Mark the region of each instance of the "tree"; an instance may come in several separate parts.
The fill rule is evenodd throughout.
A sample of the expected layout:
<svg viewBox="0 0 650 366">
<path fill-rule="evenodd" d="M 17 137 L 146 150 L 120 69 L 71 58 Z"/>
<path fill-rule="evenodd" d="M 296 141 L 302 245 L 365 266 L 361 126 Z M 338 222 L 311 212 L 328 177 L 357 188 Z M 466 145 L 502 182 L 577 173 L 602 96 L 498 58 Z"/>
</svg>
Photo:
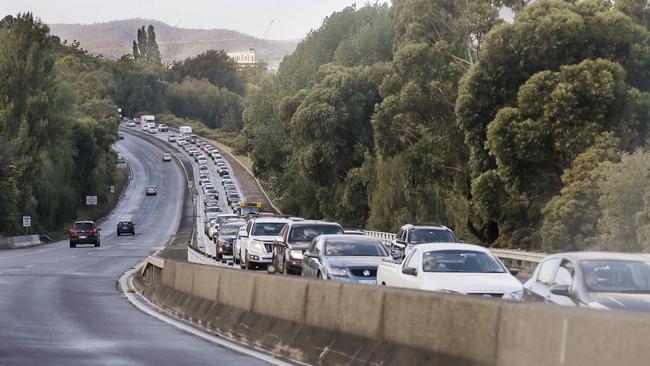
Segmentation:
<svg viewBox="0 0 650 366">
<path fill-rule="evenodd" d="M 162 65 L 161 56 L 157 42 L 154 27 L 153 25 L 149 25 L 146 29 L 143 25 L 137 32 L 137 42 L 133 40 L 133 56 L 134 60 L 158 65 Z"/>
<path fill-rule="evenodd" d="M 236 63 L 222 50 L 209 50 L 199 55 L 187 59 L 182 62 L 173 63 L 172 72 L 178 74 L 178 79 L 182 79 L 186 77 L 191 77 L 197 79 L 206 79 L 210 82 L 218 87 L 226 88 L 231 91 L 240 94 L 244 94 L 244 86 L 242 81 L 237 72 Z"/>
<path fill-rule="evenodd" d="M 650 168 L 650 152 L 642 150 L 638 150 L 630 154 L 623 154 L 620 163 L 611 165 L 605 174 L 599 185 L 602 193 L 598 202 L 602 210 L 602 217 L 599 222 L 600 226 L 599 249 L 636 252 L 647 251 L 650 247 L 648 243 L 650 228 L 650 191 L 648 187 L 648 183 Z"/>
<path fill-rule="evenodd" d="M 599 133 L 611 131 L 620 139 L 622 149 L 630 149 L 642 142 L 646 133 L 647 113 L 645 92 L 650 85 L 648 62 L 648 32 L 620 12 L 612 10 L 604 3 L 588 2 L 571 3 L 558 1 L 539 1 L 523 9 L 513 24 L 504 24 L 495 28 L 487 37 L 482 47 L 479 60 L 463 78 L 456 104 L 456 115 L 469 149 L 472 192 L 484 192 L 481 196 L 472 198 L 473 207 L 495 207 L 489 202 L 480 200 L 496 196 L 504 197 L 501 207 L 492 217 L 483 216 L 486 210 L 475 210 L 484 221 L 494 221 L 500 239 L 508 245 L 535 245 L 535 233 L 541 221 L 541 210 L 545 203 L 562 189 L 562 173 L 569 168 L 576 157 L 592 144 Z M 496 240 L 493 235 L 488 242 Z"/>
<path fill-rule="evenodd" d="M 554 197 L 547 203 L 542 211 L 544 215 L 544 222 L 539 234 L 544 250 L 551 251 L 583 250 L 598 247 L 598 226 L 602 211 L 598 201 L 601 195 L 600 185 L 612 164 L 618 160 L 618 147 L 619 143 L 612 133 L 605 133 L 596 137 L 596 142 L 576 157 L 570 169 L 566 169 L 562 176 L 563 187 L 558 195 Z"/>
</svg>

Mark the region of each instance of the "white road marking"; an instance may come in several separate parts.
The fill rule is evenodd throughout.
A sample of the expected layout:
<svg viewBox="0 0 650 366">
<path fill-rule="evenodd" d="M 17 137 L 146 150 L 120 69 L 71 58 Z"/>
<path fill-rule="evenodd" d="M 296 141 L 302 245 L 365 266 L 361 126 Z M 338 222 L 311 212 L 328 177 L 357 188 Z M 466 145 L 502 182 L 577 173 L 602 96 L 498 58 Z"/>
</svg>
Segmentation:
<svg viewBox="0 0 650 366">
<path fill-rule="evenodd" d="M 26 253 L 16 255 L 12 256 L 0 257 L 0 260 L 15 258 L 29 255 L 42 253 L 48 251 L 56 249 L 57 248 L 48 248 L 50 249 L 45 249 L 37 251 Z"/>
<path fill-rule="evenodd" d="M 28 265 L 23 268 L 31 268 L 35 266 L 36 265 L 31 264 L 33 265 Z"/>
<path fill-rule="evenodd" d="M 560 365 L 564 365 L 566 360 L 566 346 L 568 327 L 568 320 L 567 318 L 563 318 L 562 329 L 561 339 L 560 360 Z"/>
<path fill-rule="evenodd" d="M 305 364 L 300 362 L 291 363 L 281 360 L 275 358 L 270 355 L 256 351 L 229 341 L 225 338 L 215 336 L 201 330 L 182 323 L 148 307 L 132 294 L 128 290 L 133 287 L 130 284 L 131 275 L 138 269 L 131 269 L 123 274 L 118 281 L 121 291 L 134 306 L 141 311 L 159 320 L 175 327 L 181 330 L 210 342 L 252 357 L 256 358 L 274 365 L 289 366 L 298 364 L 303 365 Z M 139 268 L 144 264 L 141 262 L 134 268 Z"/>
</svg>

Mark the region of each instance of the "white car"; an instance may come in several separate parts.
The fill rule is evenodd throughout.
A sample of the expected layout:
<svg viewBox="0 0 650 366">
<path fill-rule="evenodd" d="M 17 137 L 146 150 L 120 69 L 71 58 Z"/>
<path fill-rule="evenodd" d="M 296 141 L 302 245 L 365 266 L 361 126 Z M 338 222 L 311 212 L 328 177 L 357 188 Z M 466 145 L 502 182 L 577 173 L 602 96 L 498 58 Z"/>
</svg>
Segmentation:
<svg viewBox="0 0 650 366">
<path fill-rule="evenodd" d="M 473 295 L 484 297 L 501 298 L 508 300 L 520 301 L 523 296 L 523 284 L 514 277 L 505 265 L 485 248 L 477 245 L 454 243 L 434 243 L 432 244 L 420 244 L 414 247 L 402 262 L 391 260 L 385 260 L 379 265 L 377 275 L 377 284 L 381 285 L 440 292 Z"/>
<path fill-rule="evenodd" d="M 273 217 L 267 217 L 265 218 L 256 218 L 249 220 L 246 226 L 241 229 L 236 240 L 233 245 L 233 257 L 235 263 L 241 263 L 243 268 L 250 268 L 255 264 L 270 264 L 273 256 L 272 251 L 273 244 L 284 226 L 290 221 L 288 219 Z"/>
<path fill-rule="evenodd" d="M 134 127 L 136 126 L 135 122 L 131 120 L 132 121 L 127 122 L 126 125 L 128 127 Z"/>
<path fill-rule="evenodd" d="M 159 124 L 157 128 L 159 132 L 168 132 L 168 126 L 165 124 Z"/>
<path fill-rule="evenodd" d="M 172 160 L 171 155 L 172 154 L 167 153 L 163 153 L 162 158 L 163 161 L 170 161 Z"/>
<path fill-rule="evenodd" d="M 147 186 L 145 190 L 145 194 L 148 195 L 157 195 L 157 187 L 155 186 Z"/>
</svg>

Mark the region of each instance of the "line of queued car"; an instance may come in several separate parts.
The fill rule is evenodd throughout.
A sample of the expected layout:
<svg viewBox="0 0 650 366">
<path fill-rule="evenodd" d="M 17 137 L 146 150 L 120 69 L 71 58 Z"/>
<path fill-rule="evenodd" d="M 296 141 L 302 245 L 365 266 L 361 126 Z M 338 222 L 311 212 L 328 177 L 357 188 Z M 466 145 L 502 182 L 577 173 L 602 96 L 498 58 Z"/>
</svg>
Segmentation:
<svg viewBox="0 0 650 366">
<path fill-rule="evenodd" d="M 452 230 L 442 225 L 411 224 L 403 225 L 389 245 L 384 245 L 379 239 L 365 235 L 364 231 L 356 229 L 345 229 L 337 223 L 293 217 L 262 215 L 243 218 L 239 215 L 218 213 L 206 223 L 206 233 L 217 245 L 217 258 L 231 255 L 234 263 L 244 269 L 255 269 L 268 266 L 270 271 L 318 279 L 372 284 L 517 301 L 530 301 L 600 309 L 617 309 L 650 311 L 650 256 L 643 254 L 592 252 L 561 253 L 548 256 L 538 264 L 531 278 L 524 284 L 517 278 L 518 270 L 508 268 L 486 248 L 458 241 Z M 237 194 L 237 189 L 225 163 L 216 149 L 204 143 L 199 145 L 215 162 L 230 205 L 238 203 L 240 198 L 229 194 Z M 197 163 L 204 159 L 196 157 Z"/>
</svg>

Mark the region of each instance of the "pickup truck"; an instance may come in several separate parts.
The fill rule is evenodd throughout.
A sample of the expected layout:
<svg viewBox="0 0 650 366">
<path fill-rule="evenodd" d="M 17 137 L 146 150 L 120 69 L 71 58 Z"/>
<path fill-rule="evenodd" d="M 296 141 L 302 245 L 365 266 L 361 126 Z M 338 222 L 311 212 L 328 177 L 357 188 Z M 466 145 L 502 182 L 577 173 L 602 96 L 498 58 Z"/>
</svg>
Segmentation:
<svg viewBox="0 0 650 366">
<path fill-rule="evenodd" d="M 523 295 L 523 286 L 514 276 L 517 270 L 509 270 L 485 248 L 475 245 L 456 243 L 417 244 L 409 253 L 403 261 L 398 261 L 386 259 L 380 263 L 377 273 L 377 284 L 381 285 L 447 293 L 474 295 L 485 297 L 501 298 L 509 300 L 520 301 Z"/>
<path fill-rule="evenodd" d="M 273 244 L 280 232 L 289 220 L 283 218 L 269 217 L 267 218 L 254 218 L 249 220 L 246 226 L 241 229 L 233 248 L 233 257 L 235 263 L 240 263 L 242 268 L 251 269 L 254 265 L 270 264 L 273 256 L 272 251 Z"/>
</svg>

